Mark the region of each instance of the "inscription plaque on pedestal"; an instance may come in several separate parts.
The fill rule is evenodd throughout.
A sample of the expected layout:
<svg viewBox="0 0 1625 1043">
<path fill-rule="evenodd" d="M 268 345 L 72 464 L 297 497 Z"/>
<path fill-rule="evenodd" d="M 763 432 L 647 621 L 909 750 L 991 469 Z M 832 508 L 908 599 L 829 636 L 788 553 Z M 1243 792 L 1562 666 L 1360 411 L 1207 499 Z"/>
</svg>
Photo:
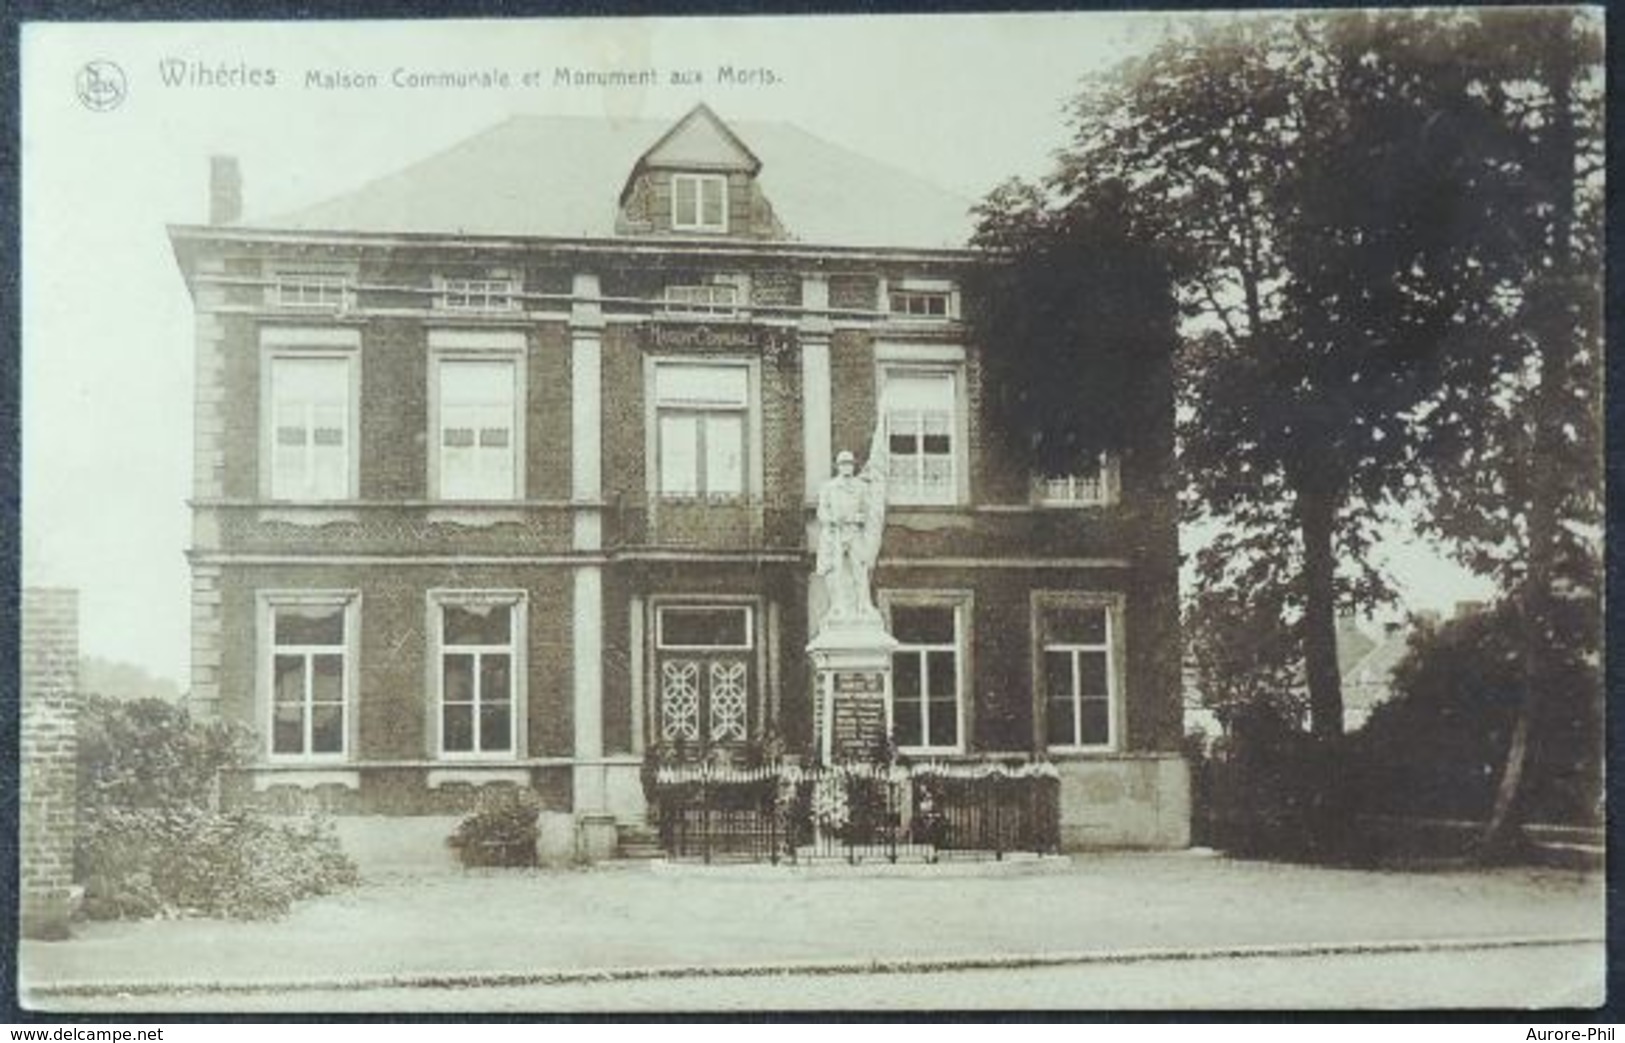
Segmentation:
<svg viewBox="0 0 1625 1043">
<path fill-rule="evenodd" d="M 883 750 L 887 735 L 884 673 L 876 671 L 837 670 L 832 672 L 832 756 L 834 760 L 871 759 Z"/>
</svg>

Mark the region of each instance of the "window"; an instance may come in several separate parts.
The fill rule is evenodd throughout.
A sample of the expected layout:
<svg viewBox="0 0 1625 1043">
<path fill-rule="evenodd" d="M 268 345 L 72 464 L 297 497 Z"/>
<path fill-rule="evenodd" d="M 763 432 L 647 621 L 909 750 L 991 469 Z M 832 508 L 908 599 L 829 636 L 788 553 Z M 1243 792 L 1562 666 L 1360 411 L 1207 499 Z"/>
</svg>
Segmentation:
<svg viewBox="0 0 1625 1043">
<path fill-rule="evenodd" d="M 517 595 L 434 594 L 439 649 L 438 672 L 440 703 L 440 753 L 447 758 L 512 757 L 517 752 L 516 722 L 519 718 L 520 649 L 524 626 L 523 600 Z"/>
<path fill-rule="evenodd" d="M 1052 604 L 1042 607 L 1039 619 L 1047 745 L 1052 748 L 1114 749 L 1117 743 L 1112 611 L 1106 604 Z"/>
<path fill-rule="evenodd" d="M 437 358 L 438 417 L 436 439 L 438 450 L 438 497 L 448 500 L 508 500 L 518 496 L 518 462 L 517 405 L 518 359 L 470 355 Z"/>
<path fill-rule="evenodd" d="M 961 606 L 953 603 L 892 603 L 889 613 L 890 631 L 899 644 L 893 655 L 893 728 L 898 748 L 920 750 L 955 750 L 960 747 L 961 633 Z"/>
<path fill-rule="evenodd" d="M 351 496 L 352 418 L 352 359 L 342 355 L 275 355 L 270 355 L 270 447 L 270 497 L 277 500 L 312 501 L 342 500 Z"/>
<path fill-rule="evenodd" d="M 746 435 L 749 406 L 749 368 L 739 363 L 662 363 L 655 366 L 655 390 L 659 494 L 671 498 L 740 498 L 746 493 Z"/>
<path fill-rule="evenodd" d="M 910 321 L 940 322 L 958 318 L 958 295 L 953 283 L 946 280 L 924 279 L 902 279 L 888 284 L 886 296 L 887 311 L 894 318 Z"/>
<path fill-rule="evenodd" d="M 898 504 L 952 504 L 959 500 L 957 393 L 957 371 L 893 368 L 885 370 L 882 404 L 889 462 L 889 497 Z"/>
<path fill-rule="evenodd" d="M 517 280 L 509 278 L 439 278 L 438 306 L 443 310 L 481 313 L 517 311 L 519 306 Z"/>
<path fill-rule="evenodd" d="M 346 307 L 349 303 L 348 275 L 341 270 L 319 269 L 278 269 L 273 272 L 270 290 L 270 303 L 281 307 L 334 309 Z"/>
<path fill-rule="evenodd" d="M 721 175 L 673 174 L 672 179 L 672 225 L 674 229 L 713 232 L 727 231 L 727 179 Z"/>
<path fill-rule="evenodd" d="M 1115 475 L 1115 459 L 1101 453 L 1098 469 L 1092 472 L 1045 476 L 1034 480 L 1034 489 L 1037 502 L 1044 506 L 1097 506 L 1111 502 Z"/>
<path fill-rule="evenodd" d="M 353 628 L 351 601 L 347 596 L 276 596 L 266 602 L 269 629 L 270 753 L 273 758 L 341 759 L 346 755 L 350 644 Z"/>
<path fill-rule="evenodd" d="M 753 610 L 749 605 L 661 605 L 656 608 L 655 628 L 657 705 L 654 717 L 659 742 L 671 744 L 688 744 L 698 747 L 745 742 L 753 732 L 750 707 L 753 701 Z"/>
<path fill-rule="evenodd" d="M 674 285 L 665 287 L 664 311 L 673 314 L 690 314 L 727 317 L 737 315 L 740 297 L 739 285 L 730 281 L 701 285 Z"/>
</svg>

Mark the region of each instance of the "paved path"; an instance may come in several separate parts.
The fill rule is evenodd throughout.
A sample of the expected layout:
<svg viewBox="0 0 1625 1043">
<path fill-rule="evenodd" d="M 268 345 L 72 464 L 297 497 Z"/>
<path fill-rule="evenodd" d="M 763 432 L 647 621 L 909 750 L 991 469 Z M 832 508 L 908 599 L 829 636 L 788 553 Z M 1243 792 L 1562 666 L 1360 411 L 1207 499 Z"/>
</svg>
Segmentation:
<svg viewBox="0 0 1625 1043">
<path fill-rule="evenodd" d="M 1519 938 L 1602 938 L 1604 886 L 1600 875 L 1533 870 L 1390 873 L 1318 869 L 1175 854 L 1079 856 L 1059 871 L 1016 870 L 990 875 L 880 875 L 764 869 L 660 872 L 644 864 L 556 873 L 499 871 L 376 881 L 354 891 L 304 903 L 284 920 L 266 923 L 182 921 L 85 925 L 69 943 L 25 943 L 20 952 L 23 990 L 52 1005 L 52 989 L 104 986 L 352 986 L 379 979 L 519 975 L 587 968 L 690 967 L 923 959 L 972 961 L 990 956 L 1101 953 L 1127 950 Z"/>
</svg>

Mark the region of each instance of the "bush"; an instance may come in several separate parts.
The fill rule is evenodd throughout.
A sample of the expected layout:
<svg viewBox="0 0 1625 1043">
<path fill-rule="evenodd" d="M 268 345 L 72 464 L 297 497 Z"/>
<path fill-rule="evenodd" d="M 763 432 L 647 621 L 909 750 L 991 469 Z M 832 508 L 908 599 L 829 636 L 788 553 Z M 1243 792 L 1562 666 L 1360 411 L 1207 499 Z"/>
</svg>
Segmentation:
<svg viewBox="0 0 1625 1043">
<path fill-rule="evenodd" d="M 287 825 L 250 813 L 221 814 L 199 809 L 103 809 L 88 823 L 81 844 L 87 888 L 85 914 L 100 919 L 187 915 L 261 919 L 282 915 L 298 899 L 328 893 L 356 882 L 356 868 L 341 850 L 329 824 L 316 820 Z"/>
<path fill-rule="evenodd" d="M 85 914 L 98 919 L 193 915 L 256 919 L 283 914 L 296 899 L 326 893 L 356 882 L 356 867 L 343 853 L 329 824 L 316 819 L 288 825 L 251 812 L 222 813 L 215 809 L 218 772 L 245 764 L 251 747 L 247 731 L 230 725 L 193 721 L 185 711 L 154 699 L 126 703 L 91 697 L 80 716 L 79 795 L 75 856 L 76 879 L 86 885 Z"/>
<path fill-rule="evenodd" d="M 447 841 L 458 853 L 461 863 L 466 867 L 530 867 L 536 865 L 537 853 L 539 803 L 531 791 L 503 788 L 494 797 L 481 792 L 477 809 L 462 820 Z"/>
</svg>

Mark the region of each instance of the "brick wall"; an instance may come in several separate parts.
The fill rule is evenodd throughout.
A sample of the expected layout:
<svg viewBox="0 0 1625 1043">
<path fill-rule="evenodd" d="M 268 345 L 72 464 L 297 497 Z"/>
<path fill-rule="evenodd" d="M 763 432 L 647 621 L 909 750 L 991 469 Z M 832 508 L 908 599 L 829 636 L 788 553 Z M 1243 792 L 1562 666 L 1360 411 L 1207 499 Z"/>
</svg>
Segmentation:
<svg viewBox="0 0 1625 1043">
<path fill-rule="evenodd" d="M 19 884 L 23 933 L 31 937 L 60 938 L 67 937 L 72 879 L 76 804 L 76 729 L 79 698 L 77 596 L 74 590 L 29 588 L 21 594 L 21 679 Z"/>
</svg>

